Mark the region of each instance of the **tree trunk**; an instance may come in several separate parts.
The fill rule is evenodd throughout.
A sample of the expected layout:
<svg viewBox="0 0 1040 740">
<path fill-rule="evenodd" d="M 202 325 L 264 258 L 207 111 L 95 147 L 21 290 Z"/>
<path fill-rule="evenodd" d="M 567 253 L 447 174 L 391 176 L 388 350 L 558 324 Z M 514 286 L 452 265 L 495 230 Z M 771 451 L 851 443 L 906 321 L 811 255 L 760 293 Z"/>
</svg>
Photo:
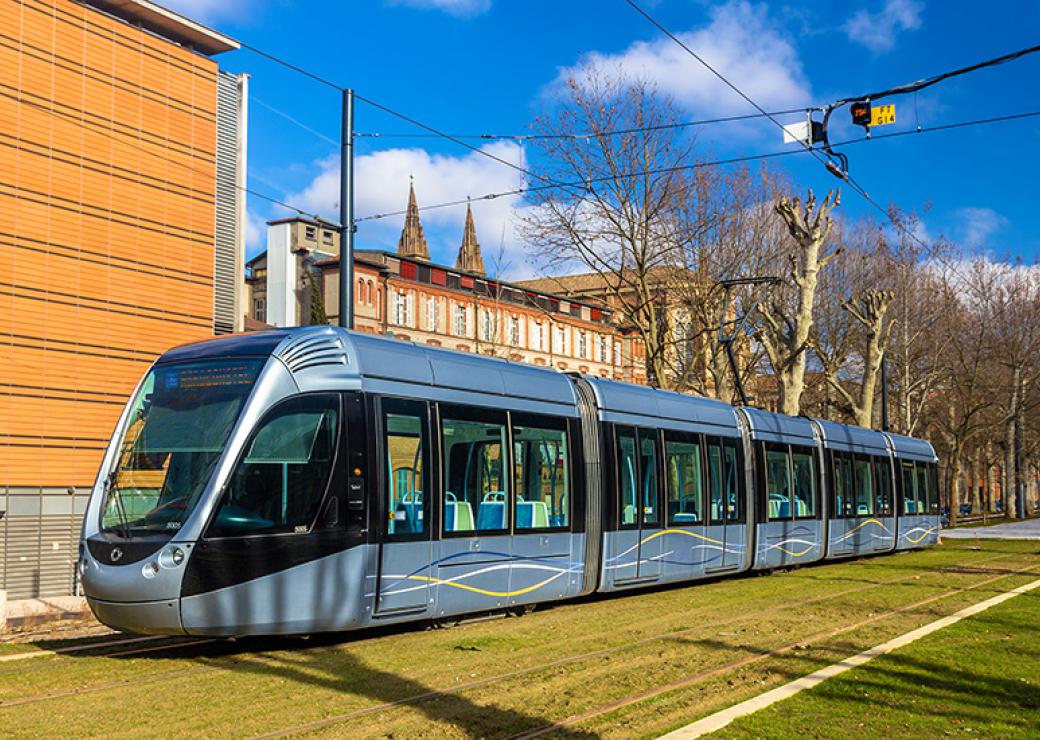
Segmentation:
<svg viewBox="0 0 1040 740">
<path fill-rule="evenodd" d="M 982 499 L 981 492 L 981 484 L 983 477 L 981 463 L 981 449 L 976 447 L 973 458 L 971 478 L 972 483 L 971 492 L 972 515 L 977 516 L 981 514 Z"/>
<path fill-rule="evenodd" d="M 948 483 L 949 521 L 950 526 L 956 525 L 959 514 L 959 508 L 961 500 L 960 487 L 962 472 L 962 453 L 959 446 L 951 453 L 950 468 L 950 478 Z"/>
</svg>

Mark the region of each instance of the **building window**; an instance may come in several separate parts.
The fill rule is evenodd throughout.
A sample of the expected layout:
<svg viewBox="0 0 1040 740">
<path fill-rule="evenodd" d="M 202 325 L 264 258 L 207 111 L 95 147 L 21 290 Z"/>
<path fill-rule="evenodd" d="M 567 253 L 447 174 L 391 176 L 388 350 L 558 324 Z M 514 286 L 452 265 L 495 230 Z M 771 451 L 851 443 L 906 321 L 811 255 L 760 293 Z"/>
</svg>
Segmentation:
<svg viewBox="0 0 1040 740">
<path fill-rule="evenodd" d="M 266 321 L 266 298 L 256 298 L 254 301 L 254 307 L 253 318 L 259 321 Z"/>
<path fill-rule="evenodd" d="M 493 310 L 488 308 L 483 308 L 481 312 L 481 336 L 484 341 L 490 342 L 495 340 L 496 326 L 495 316 Z"/>
<path fill-rule="evenodd" d="M 567 354 L 567 332 L 564 326 L 556 326 L 554 334 L 554 352 L 560 354 Z"/>
<path fill-rule="evenodd" d="M 540 321 L 536 321 L 534 324 L 534 329 L 532 341 L 536 350 L 540 351 L 544 351 L 545 347 L 544 342 L 544 324 Z"/>
<path fill-rule="evenodd" d="M 586 332 L 580 330 L 577 334 L 577 357 L 588 359 L 588 341 Z"/>
<path fill-rule="evenodd" d="M 309 240 L 314 240 L 316 237 L 316 231 L 315 227 L 311 226 L 305 226 L 305 238 Z"/>
<path fill-rule="evenodd" d="M 453 333 L 457 336 L 468 336 L 468 311 L 466 306 L 457 304 L 453 306 Z"/>
<path fill-rule="evenodd" d="M 327 230 L 323 230 L 322 235 L 323 239 L 323 243 L 327 245 L 333 245 L 333 236 L 332 232 Z"/>
<path fill-rule="evenodd" d="M 509 320 L 509 343 L 513 346 L 518 346 L 521 342 L 521 328 L 520 319 L 516 316 L 511 316 Z"/>
<path fill-rule="evenodd" d="M 426 299 L 426 327 L 429 332 L 437 332 L 439 325 L 439 304 L 436 297 L 431 296 Z"/>
<path fill-rule="evenodd" d="M 618 364 L 622 361 L 621 345 L 620 341 L 614 341 L 613 346 L 613 363 Z"/>
<path fill-rule="evenodd" d="M 393 312 L 392 317 L 393 323 L 403 326 L 410 326 L 412 314 L 412 302 L 413 298 L 412 294 L 401 291 L 395 291 L 393 295 Z"/>
<path fill-rule="evenodd" d="M 601 363 L 608 363 L 607 350 L 607 339 L 602 336 L 597 336 L 596 342 L 597 346 L 597 360 Z"/>
</svg>

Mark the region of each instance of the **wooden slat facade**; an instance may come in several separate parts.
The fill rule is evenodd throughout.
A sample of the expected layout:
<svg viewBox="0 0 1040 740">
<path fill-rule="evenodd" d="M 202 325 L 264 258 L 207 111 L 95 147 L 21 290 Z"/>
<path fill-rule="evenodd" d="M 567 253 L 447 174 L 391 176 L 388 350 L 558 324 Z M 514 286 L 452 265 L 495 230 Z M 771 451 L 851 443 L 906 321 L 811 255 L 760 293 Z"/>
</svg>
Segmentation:
<svg viewBox="0 0 1040 740">
<path fill-rule="evenodd" d="M 70 0 L 0 0 L 0 509 L 12 509 L 0 523 L 0 584 L 12 598 L 68 592 L 80 511 L 123 403 L 152 359 L 170 346 L 212 336 L 214 323 L 214 244 L 217 158 L 217 62 Z M 26 502 L 34 492 L 41 502 L 36 514 Z"/>
</svg>

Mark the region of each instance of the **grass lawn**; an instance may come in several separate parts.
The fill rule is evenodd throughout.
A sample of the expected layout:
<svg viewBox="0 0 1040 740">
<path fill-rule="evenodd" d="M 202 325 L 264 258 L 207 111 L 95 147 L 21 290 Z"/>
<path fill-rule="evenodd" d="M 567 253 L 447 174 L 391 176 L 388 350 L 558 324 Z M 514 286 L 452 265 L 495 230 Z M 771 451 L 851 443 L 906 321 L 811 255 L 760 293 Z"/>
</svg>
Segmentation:
<svg viewBox="0 0 1040 740">
<path fill-rule="evenodd" d="M 0 665 L 0 726 L 5 737 L 62 736 L 151 737 L 181 736 L 240 737 L 287 731 L 337 737 L 504 737 L 545 728 L 554 736 L 651 736 L 684 724 L 1040 576 L 1040 553 L 1035 542 L 988 541 L 977 551 L 963 541 L 918 552 L 817 566 L 765 576 L 757 575 L 560 604 L 523 617 L 467 624 L 451 629 L 398 628 L 392 631 L 316 636 L 309 640 L 267 639 L 220 641 L 143 653 L 124 645 L 107 655 L 98 649 Z M 1008 639 L 1005 652 L 1020 645 Z"/>
<path fill-rule="evenodd" d="M 957 735 L 1036 738 L 1040 733 L 1040 641 L 1037 630 L 1040 623 L 1040 593 L 1035 591 L 1023 594 L 823 683 L 817 687 L 733 723 L 711 737 L 818 737 L 835 738 L 930 737 Z"/>
</svg>

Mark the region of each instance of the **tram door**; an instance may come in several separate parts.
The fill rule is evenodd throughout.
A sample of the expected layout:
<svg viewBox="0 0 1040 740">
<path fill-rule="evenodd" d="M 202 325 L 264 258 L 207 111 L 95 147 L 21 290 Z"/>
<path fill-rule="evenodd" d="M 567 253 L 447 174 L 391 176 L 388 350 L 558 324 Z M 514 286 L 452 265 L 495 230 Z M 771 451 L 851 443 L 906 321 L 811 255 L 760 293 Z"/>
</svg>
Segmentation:
<svg viewBox="0 0 1040 740">
<path fill-rule="evenodd" d="M 738 569 L 743 564 L 747 530 L 744 520 L 744 505 L 736 441 L 714 437 L 707 437 L 707 446 L 709 489 L 709 533 L 720 543 L 721 557 L 706 570 L 713 571 Z"/>
<path fill-rule="evenodd" d="M 430 452 L 428 410 L 426 402 L 382 398 L 381 403 L 381 446 L 383 484 L 380 488 L 382 520 L 380 536 L 375 613 L 379 614 L 422 611 L 429 607 L 430 582 L 433 576 L 431 535 L 432 525 L 429 504 L 431 496 Z"/>
<path fill-rule="evenodd" d="M 660 576 L 662 537 L 654 535 L 662 527 L 658 502 L 658 442 L 656 431 L 618 426 L 616 430 L 616 476 L 618 503 L 618 531 L 611 533 L 614 541 L 609 549 L 608 566 L 613 573 L 613 581 L 652 579 Z"/>
</svg>

